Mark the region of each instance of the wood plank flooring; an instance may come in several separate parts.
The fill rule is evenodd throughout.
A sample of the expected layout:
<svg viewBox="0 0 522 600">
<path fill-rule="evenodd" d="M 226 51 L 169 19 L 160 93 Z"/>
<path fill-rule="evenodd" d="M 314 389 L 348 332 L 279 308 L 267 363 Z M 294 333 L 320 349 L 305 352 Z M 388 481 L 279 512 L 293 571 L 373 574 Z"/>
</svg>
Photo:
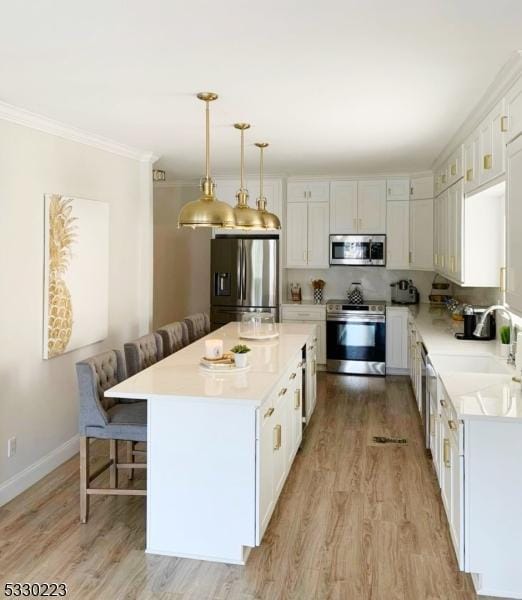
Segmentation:
<svg viewBox="0 0 522 600">
<path fill-rule="evenodd" d="M 372 378 L 341 376 L 319 373 L 317 407 L 261 547 L 253 550 L 246 567 L 145 555 L 145 499 L 140 497 L 92 497 L 89 523 L 79 524 L 79 493 L 78 458 L 69 461 L 0 510 L 0 589 L 6 581 L 66 581 L 71 599 L 208 600 L 472 600 L 475 596 L 470 578 L 458 571 L 433 471 L 423 451 L 419 419 L 407 378 Z M 372 443 L 373 434 L 408 438 L 407 445 L 379 446 Z M 133 485 L 142 486 L 144 473 L 137 472 Z M 107 449 L 98 441 L 95 449 L 100 453 Z"/>
</svg>

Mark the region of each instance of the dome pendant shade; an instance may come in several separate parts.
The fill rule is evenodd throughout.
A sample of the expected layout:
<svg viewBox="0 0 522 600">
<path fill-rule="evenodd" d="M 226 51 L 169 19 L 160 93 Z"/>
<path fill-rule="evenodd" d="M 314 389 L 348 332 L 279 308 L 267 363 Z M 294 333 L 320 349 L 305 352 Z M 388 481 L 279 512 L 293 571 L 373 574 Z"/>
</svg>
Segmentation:
<svg viewBox="0 0 522 600">
<path fill-rule="evenodd" d="M 264 191 L 263 187 L 264 181 L 264 150 L 269 144 L 267 142 L 254 144 L 260 149 L 260 194 L 257 200 L 257 211 L 262 215 L 264 229 L 269 230 L 281 230 L 281 224 L 277 215 L 266 210 L 266 198 L 263 193 Z"/>
<path fill-rule="evenodd" d="M 256 209 L 249 207 L 248 202 L 249 195 L 247 190 L 244 186 L 244 131 L 250 128 L 250 125 L 246 123 L 237 123 L 233 126 L 241 131 L 241 152 L 240 175 L 240 188 L 236 195 L 237 203 L 234 209 L 235 225 L 237 229 L 261 230 L 265 229 L 262 216 Z"/>
<path fill-rule="evenodd" d="M 217 99 L 218 95 L 211 92 L 203 92 L 198 94 L 198 98 L 206 103 L 205 116 L 206 114 L 206 169 L 205 176 L 201 181 L 201 196 L 196 200 L 189 202 L 182 207 L 178 216 L 178 227 L 189 227 L 193 228 L 202 227 L 235 228 L 235 223 L 234 210 L 227 203 L 217 200 L 214 195 L 214 183 L 210 175 L 210 160 L 209 103 Z"/>
</svg>

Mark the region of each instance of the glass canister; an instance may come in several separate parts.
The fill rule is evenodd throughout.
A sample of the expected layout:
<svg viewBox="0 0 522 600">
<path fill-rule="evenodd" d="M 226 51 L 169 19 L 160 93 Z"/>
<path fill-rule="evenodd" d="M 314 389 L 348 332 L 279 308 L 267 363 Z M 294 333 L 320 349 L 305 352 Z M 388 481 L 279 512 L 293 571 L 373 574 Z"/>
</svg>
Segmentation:
<svg viewBox="0 0 522 600">
<path fill-rule="evenodd" d="M 273 314 L 265 312 L 252 312 L 250 313 L 244 313 L 241 320 L 239 334 L 241 338 L 264 339 L 277 336 L 277 331 Z"/>
</svg>

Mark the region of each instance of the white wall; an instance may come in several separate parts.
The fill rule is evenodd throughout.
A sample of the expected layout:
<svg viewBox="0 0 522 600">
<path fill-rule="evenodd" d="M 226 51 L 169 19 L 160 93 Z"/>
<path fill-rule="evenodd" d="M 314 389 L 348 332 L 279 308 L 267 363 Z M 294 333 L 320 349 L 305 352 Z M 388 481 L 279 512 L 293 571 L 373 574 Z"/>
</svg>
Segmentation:
<svg viewBox="0 0 522 600">
<path fill-rule="evenodd" d="M 0 425 L 0 505 L 77 451 L 78 408 L 75 363 L 79 360 L 109 348 L 121 348 L 124 342 L 144 333 L 150 320 L 151 273 L 150 258 L 150 226 L 148 186 L 143 177 L 151 178 L 149 164 L 27 127 L 0 120 Z M 42 359 L 44 232 L 44 195 L 47 191 L 105 201 L 110 203 L 109 337 L 104 341 L 47 361 Z M 7 458 L 7 441 L 12 435 L 18 439 L 15 457 Z"/>
<path fill-rule="evenodd" d="M 179 320 L 190 314 L 200 312 L 209 312 L 210 304 L 210 246 L 211 228 L 187 229 L 178 229 L 177 222 L 179 212 L 183 204 L 199 197 L 200 191 L 198 185 L 188 184 L 171 184 L 154 185 L 154 279 L 153 322 L 155 328 L 167 323 Z"/>
</svg>

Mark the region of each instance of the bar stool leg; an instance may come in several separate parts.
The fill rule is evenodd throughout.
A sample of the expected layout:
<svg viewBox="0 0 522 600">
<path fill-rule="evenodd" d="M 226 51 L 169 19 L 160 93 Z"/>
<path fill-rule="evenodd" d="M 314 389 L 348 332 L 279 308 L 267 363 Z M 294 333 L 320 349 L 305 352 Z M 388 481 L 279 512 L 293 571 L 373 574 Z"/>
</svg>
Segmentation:
<svg viewBox="0 0 522 600">
<path fill-rule="evenodd" d="M 130 463 L 134 463 L 135 459 L 134 454 L 134 442 L 128 440 L 127 445 L 127 463 L 132 464 Z M 134 469 L 130 468 L 128 471 L 128 478 L 129 480 L 133 480 L 134 476 Z"/>
<path fill-rule="evenodd" d="M 87 489 L 89 485 L 89 438 L 81 435 L 80 440 L 80 523 L 86 523 L 88 519 L 89 505 L 89 496 L 87 493 Z"/>
<path fill-rule="evenodd" d="M 110 477 L 110 488 L 118 488 L 118 471 L 117 467 L 118 459 L 118 451 L 117 440 L 110 439 L 110 458 L 112 463 L 109 469 Z"/>
</svg>

